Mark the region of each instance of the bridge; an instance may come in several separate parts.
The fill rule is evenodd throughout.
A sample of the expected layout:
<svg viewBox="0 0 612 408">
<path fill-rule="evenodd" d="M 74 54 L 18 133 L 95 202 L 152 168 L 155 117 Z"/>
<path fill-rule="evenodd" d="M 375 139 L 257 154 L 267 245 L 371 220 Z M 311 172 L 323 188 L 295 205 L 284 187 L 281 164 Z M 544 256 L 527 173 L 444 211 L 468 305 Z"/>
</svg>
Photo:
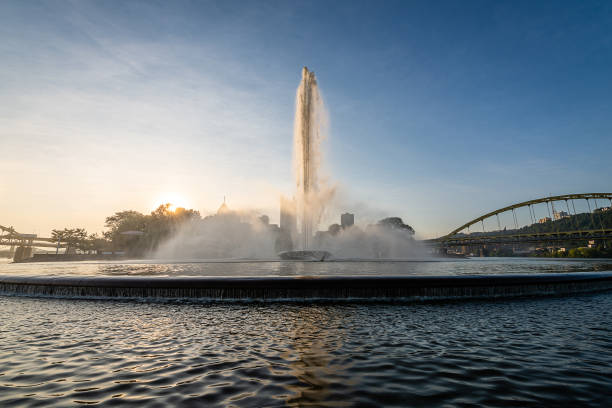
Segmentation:
<svg viewBox="0 0 612 408">
<path fill-rule="evenodd" d="M 58 242 L 52 238 L 39 237 L 35 234 L 25 234 L 17 232 L 13 227 L 7 227 L 0 225 L 0 246 L 10 246 L 10 252 L 13 256 L 14 260 L 21 260 L 32 256 L 33 247 L 49 247 L 58 249 L 66 247 L 66 244 L 62 242 Z"/>
<path fill-rule="evenodd" d="M 612 240 L 612 229 L 610 225 L 604 226 L 601 215 L 606 211 L 612 211 L 612 193 L 589 193 L 585 194 L 571 194 L 545 197 L 515 204 L 492 211 L 463 224 L 446 235 L 435 239 L 425 240 L 425 244 L 446 248 L 462 246 L 479 246 L 491 244 L 503 245 L 530 244 L 556 245 L 564 243 Z M 520 231 L 536 225 L 559 220 L 567 217 L 570 221 L 570 228 L 565 230 L 537 231 L 535 227 L 530 231 Z M 592 228 L 581 228 L 575 217 L 584 214 L 590 218 Z M 528 223 L 521 227 L 518 214 L 519 208 L 529 213 Z M 588 213 L 583 212 L 579 213 L 576 209 L 576 200 L 586 202 Z M 536 212 L 536 205 L 545 206 L 545 217 L 537 219 Z M 499 216 L 510 218 L 511 230 L 505 225 L 503 229 Z M 485 223 L 489 225 L 493 224 L 493 230 L 485 228 Z M 597 208 L 602 203 L 611 207 Z M 561 207 L 561 211 L 555 210 L 555 204 Z"/>
</svg>

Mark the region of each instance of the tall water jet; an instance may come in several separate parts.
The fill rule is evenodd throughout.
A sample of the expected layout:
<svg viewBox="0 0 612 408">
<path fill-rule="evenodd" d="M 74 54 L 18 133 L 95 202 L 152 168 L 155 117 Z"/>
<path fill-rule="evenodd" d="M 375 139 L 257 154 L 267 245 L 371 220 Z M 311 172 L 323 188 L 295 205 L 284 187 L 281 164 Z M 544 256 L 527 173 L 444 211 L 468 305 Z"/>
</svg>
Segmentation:
<svg viewBox="0 0 612 408">
<path fill-rule="evenodd" d="M 322 129 L 325 119 L 325 112 L 323 102 L 317 84 L 314 72 L 310 71 L 305 66 L 302 71 L 302 78 L 296 94 L 296 110 L 294 128 L 294 169 L 297 192 L 297 216 L 300 229 L 300 241 L 302 249 L 309 249 L 313 233 L 317 226 L 322 210 L 322 204 L 319 194 L 319 183 L 318 174 L 320 162 L 320 144 L 322 137 Z"/>
</svg>

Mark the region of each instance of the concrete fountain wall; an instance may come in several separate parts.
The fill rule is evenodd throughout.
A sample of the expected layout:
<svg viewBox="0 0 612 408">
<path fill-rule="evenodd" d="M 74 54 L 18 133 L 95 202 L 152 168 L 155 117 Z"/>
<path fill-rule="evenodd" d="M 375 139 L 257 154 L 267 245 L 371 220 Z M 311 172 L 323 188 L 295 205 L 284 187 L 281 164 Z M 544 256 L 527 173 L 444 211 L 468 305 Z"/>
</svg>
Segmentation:
<svg viewBox="0 0 612 408">
<path fill-rule="evenodd" d="M 612 271 L 591 273 L 570 273 L 527 275 L 443 276 L 356 276 L 244 277 L 36 277 L 0 276 L 0 294 L 44 297 L 158 299 L 192 299 L 222 301 L 254 300 L 259 301 L 311 301 L 315 300 L 374 301 L 402 300 L 407 301 L 454 299 L 492 298 L 522 296 L 560 295 L 598 291 L 612 289 Z"/>
</svg>

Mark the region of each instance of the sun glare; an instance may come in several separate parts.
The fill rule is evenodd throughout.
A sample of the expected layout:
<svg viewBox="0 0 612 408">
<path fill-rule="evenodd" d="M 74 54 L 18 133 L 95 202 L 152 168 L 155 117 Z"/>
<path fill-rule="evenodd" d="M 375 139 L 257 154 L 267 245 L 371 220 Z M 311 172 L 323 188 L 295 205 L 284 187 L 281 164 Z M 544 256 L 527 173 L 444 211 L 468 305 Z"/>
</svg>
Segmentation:
<svg viewBox="0 0 612 408">
<path fill-rule="evenodd" d="M 170 205 L 169 210 L 173 212 L 178 208 L 189 208 L 189 204 L 186 199 L 178 194 L 174 193 L 167 193 L 161 195 L 155 202 L 154 209 L 158 208 L 161 205 L 169 203 Z"/>
</svg>

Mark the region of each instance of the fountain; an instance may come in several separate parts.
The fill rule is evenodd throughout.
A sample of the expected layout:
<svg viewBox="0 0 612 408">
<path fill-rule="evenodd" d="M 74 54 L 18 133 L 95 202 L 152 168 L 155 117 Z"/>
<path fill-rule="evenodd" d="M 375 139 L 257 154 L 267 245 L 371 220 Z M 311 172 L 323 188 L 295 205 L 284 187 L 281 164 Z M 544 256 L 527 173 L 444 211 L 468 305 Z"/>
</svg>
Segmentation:
<svg viewBox="0 0 612 408">
<path fill-rule="evenodd" d="M 294 149 L 296 172 L 296 183 L 300 218 L 302 250 L 308 249 L 312 237 L 313 221 L 313 215 L 318 185 L 317 175 L 318 165 L 317 160 L 320 156 L 319 151 L 319 120 L 322 109 L 322 103 L 314 73 L 304 67 L 302 71 L 302 79 L 297 91 L 296 100 L 296 110 L 294 136 Z"/>
<path fill-rule="evenodd" d="M 325 110 L 314 72 L 309 71 L 307 67 L 302 68 L 302 78 L 296 93 L 296 107 L 294 127 L 294 169 L 296 188 L 296 213 L 300 230 L 297 240 L 299 244 L 299 250 L 281 252 L 279 256 L 283 259 L 306 260 L 318 260 L 322 261 L 331 256 L 330 252 L 319 250 L 312 250 L 311 245 L 312 238 L 325 204 L 325 195 L 321 195 L 318 176 L 321 157 L 320 147 L 325 119 Z"/>
<path fill-rule="evenodd" d="M 592 272 L 451 275 L 411 274 L 405 260 L 394 262 L 401 274 L 384 275 L 384 267 L 391 263 L 388 259 L 381 263 L 370 260 L 366 268 L 354 266 L 367 264 L 363 258 L 323 264 L 297 262 L 267 261 L 268 271 L 278 269 L 282 276 L 271 276 L 261 272 L 253 273 L 256 263 L 251 254 L 272 254 L 272 242 L 267 224 L 259 223 L 257 229 L 244 222 L 224 204 L 216 216 L 187 225 L 180 236 L 168 242 L 164 253 L 172 254 L 175 247 L 184 248 L 189 241 L 193 243 L 187 253 L 201 256 L 190 265 L 197 265 L 202 273 L 180 277 L 181 271 L 190 270 L 185 265 L 161 264 L 144 265 L 100 264 L 102 276 L 71 275 L 67 276 L 20 276 L 0 275 L 0 295 L 44 296 L 85 298 L 188 299 L 231 301 L 311 301 L 316 300 L 379 301 L 398 300 L 409 301 L 486 298 L 581 293 L 612 289 L 612 271 L 599 272 L 595 267 Z M 304 67 L 297 92 L 294 134 L 294 161 L 296 181 L 296 197 L 281 206 L 281 221 L 285 215 L 294 244 L 293 249 L 279 254 L 282 260 L 321 261 L 330 259 L 331 253 L 312 247 L 319 244 L 313 242 L 313 232 L 317 229 L 321 215 L 330 196 L 320 179 L 321 154 L 320 149 L 325 121 L 325 111 L 314 73 Z M 353 236 L 357 228 L 347 229 L 344 240 L 350 244 L 355 241 L 358 254 L 364 254 L 366 235 Z M 394 234 L 375 230 L 369 234 L 376 240 L 394 241 Z M 216 265 L 240 273 L 204 273 Z M 201 262 L 201 259 L 229 254 L 234 256 L 226 260 Z M 295 207 L 290 214 L 283 215 L 283 207 Z M 78 271 L 87 271 L 88 265 L 78 265 Z M 168 271 L 175 271 L 179 276 L 165 275 Z M 132 271 L 145 276 L 129 276 Z M 297 217 L 299 232 L 294 231 Z M 161 276 L 152 276 L 159 269 Z M 328 246 L 340 252 L 337 246 Z"/>
</svg>

